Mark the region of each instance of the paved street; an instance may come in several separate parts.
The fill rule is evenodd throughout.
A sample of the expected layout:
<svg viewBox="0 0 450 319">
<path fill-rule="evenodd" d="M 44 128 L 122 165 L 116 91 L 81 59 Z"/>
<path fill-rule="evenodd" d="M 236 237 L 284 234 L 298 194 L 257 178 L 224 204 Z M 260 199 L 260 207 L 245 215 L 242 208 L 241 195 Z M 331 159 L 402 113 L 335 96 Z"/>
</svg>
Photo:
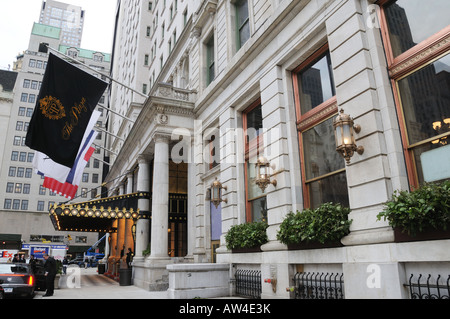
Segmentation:
<svg viewBox="0 0 450 319">
<path fill-rule="evenodd" d="M 97 274 L 97 268 L 91 268 L 85 269 L 81 268 L 81 288 L 67 288 L 55 289 L 55 294 L 51 297 L 43 297 L 45 292 L 41 291 L 36 292 L 34 299 L 166 299 L 167 292 L 152 292 L 133 286 L 120 286 L 119 283 L 103 275 Z"/>
</svg>

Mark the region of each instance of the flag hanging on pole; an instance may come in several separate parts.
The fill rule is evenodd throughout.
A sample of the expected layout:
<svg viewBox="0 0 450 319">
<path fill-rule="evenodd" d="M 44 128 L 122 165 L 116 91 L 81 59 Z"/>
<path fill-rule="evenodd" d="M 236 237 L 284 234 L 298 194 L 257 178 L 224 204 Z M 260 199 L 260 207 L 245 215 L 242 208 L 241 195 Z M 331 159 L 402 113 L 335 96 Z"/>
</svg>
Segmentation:
<svg viewBox="0 0 450 319">
<path fill-rule="evenodd" d="M 50 53 L 39 96 L 28 130 L 25 144 L 32 149 L 44 154 L 54 162 L 69 168 L 73 168 L 93 111 L 104 92 L 108 84 L 100 79 L 88 73 Z"/>
<path fill-rule="evenodd" d="M 66 182 L 73 167 L 67 167 L 58 163 L 54 161 L 48 156 L 42 152 L 36 151 L 33 161 L 33 167 L 36 171 L 40 175 L 52 178 L 62 183 Z M 92 135 L 91 131 L 93 130 L 95 124 L 99 118 L 101 114 L 99 111 L 96 110 L 92 112 L 90 120 L 88 124 L 81 144 L 77 154 L 77 159 L 80 155 L 79 154 L 84 151 L 86 141 L 89 141 L 90 136 Z M 89 146 L 93 143 L 93 139 L 89 145 Z"/>
<path fill-rule="evenodd" d="M 56 193 L 70 199 L 74 198 L 81 180 L 82 174 L 90 158 L 95 150 L 95 148 L 91 146 L 99 133 L 93 130 L 94 125 L 97 121 L 101 113 L 95 110 L 92 114 L 90 121 L 87 127 L 88 131 L 85 132 L 82 143 L 80 147 L 74 164 L 71 169 L 57 163 L 52 160 L 43 153 L 36 151 L 33 162 L 33 166 L 36 170 L 36 173 L 44 177 L 43 187 L 47 188 Z"/>
<path fill-rule="evenodd" d="M 70 171 L 64 183 L 52 178 L 44 175 L 45 177 L 43 187 L 47 188 L 56 193 L 70 199 L 74 198 L 77 192 L 79 184 L 81 180 L 82 174 L 86 166 L 95 150 L 95 148 L 91 146 L 93 142 L 98 134 L 98 132 L 92 130 L 88 136 L 88 138 L 84 140 L 84 142 L 81 147 L 73 167 Z"/>
</svg>

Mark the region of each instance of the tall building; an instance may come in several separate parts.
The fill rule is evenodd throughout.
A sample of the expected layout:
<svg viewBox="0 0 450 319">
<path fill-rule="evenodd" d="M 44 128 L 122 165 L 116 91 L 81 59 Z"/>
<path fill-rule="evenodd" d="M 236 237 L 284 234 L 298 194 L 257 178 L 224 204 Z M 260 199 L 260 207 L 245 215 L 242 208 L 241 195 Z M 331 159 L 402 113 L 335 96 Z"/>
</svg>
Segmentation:
<svg viewBox="0 0 450 319">
<path fill-rule="evenodd" d="M 11 116 L 11 112 L 13 104 L 14 92 L 13 92 L 17 77 L 17 72 L 8 71 L 0 70 L 0 136 L 6 136 L 9 128 L 9 120 Z M 0 154 L 4 154 L 5 140 L 3 139 L 0 143 Z M 3 158 L 1 156 L 0 161 L 0 168 Z"/>
<path fill-rule="evenodd" d="M 85 16 L 85 12 L 81 7 L 55 1 L 51 0 L 44 0 L 42 3 L 41 12 L 39 18 L 39 23 L 45 25 L 56 27 L 61 29 L 61 44 L 70 46 L 79 47 L 81 46 L 82 35 Z"/>
<path fill-rule="evenodd" d="M 26 243 L 38 243 L 44 241 L 54 244 L 69 244 L 69 252 L 73 254 L 84 251 L 98 239 L 98 232 L 83 233 L 74 229 L 63 232 L 57 232 L 48 216 L 49 207 L 55 204 L 68 202 L 68 199 L 43 187 L 43 179 L 33 171 L 32 166 L 34 151 L 25 146 L 25 139 L 29 123 L 35 107 L 42 82 L 49 54 L 48 46 L 98 71 L 98 73 L 83 67 L 81 63 L 75 63 L 81 68 L 95 76 L 107 79 L 102 74 L 109 74 L 111 55 L 106 53 L 83 49 L 76 46 L 81 38 L 82 23 L 75 33 L 77 40 L 71 43 L 67 43 L 65 36 L 68 32 L 56 25 L 55 18 L 46 19 L 63 9 L 71 13 L 71 6 L 53 1 L 48 1 L 43 3 L 42 21 L 53 25 L 34 23 L 31 31 L 29 44 L 27 50 L 17 57 L 14 68 L 17 79 L 15 83 L 10 111 L 7 117 L 2 115 L 2 122 L 8 122 L 6 126 L 2 126 L 4 149 L 1 153 L 0 182 L 0 221 L 0 234 L 21 234 L 21 240 Z M 101 114 L 97 124 L 100 128 L 99 134 L 95 142 L 96 150 L 83 173 L 81 183 L 75 198 L 70 203 L 87 201 L 100 196 L 103 171 L 105 133 L 101 131 L 105 125 L 107 115 L 104 108 L 108 103 L 108 94 L 106 90 L 97 107 Z M 76 15 L 82 17 L 84 13 L 80 8 L 76 8 Z M 69 16 L 64 13 L 60 13 L 63 20 Z M 72 241 L 68 241 L 69 233 Z"/>
</svg>

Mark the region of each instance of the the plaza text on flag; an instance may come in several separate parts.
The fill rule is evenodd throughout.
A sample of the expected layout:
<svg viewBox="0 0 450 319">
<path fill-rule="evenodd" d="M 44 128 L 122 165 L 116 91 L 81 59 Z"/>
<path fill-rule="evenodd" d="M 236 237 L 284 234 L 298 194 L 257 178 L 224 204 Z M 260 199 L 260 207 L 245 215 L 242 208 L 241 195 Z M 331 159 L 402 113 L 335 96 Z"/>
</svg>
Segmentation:
<svg viewBox="0 0 450 319">
<path fill-rule="evenodd" d="M 25 144 L 30 148 L 46 155 L 55 162 L 71 169 L 74 165 L 85 133 L 93 111 L 107 87 L 107 83 L 50 53 L 39 96 L 28 130 Z"/>
</svg>

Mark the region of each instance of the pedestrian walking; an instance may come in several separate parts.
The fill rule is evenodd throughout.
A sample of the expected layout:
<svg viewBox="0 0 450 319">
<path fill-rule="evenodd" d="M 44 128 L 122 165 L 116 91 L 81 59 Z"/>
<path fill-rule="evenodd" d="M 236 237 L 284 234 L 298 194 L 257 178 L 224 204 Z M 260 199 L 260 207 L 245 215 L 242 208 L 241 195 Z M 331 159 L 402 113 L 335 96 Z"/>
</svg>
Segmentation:
<svg viewBox="0 0 450 319">
<path fill-rule="evenodd" d="M 131 263 L 133 259 L 134 254 L 133 253 L 131 248 L 128 248 L 128 253 L 126 255 L 126 263 L 128 268 L 131 268 Z"/>
<path fill-rule="evenodd" d="M 67 256 L 64 256 L 63 263 L 62 261 L 63 269 L 63 274 L 66 274 L 67 267 L 68 265 L 68 261 Z"/>
</svg>

